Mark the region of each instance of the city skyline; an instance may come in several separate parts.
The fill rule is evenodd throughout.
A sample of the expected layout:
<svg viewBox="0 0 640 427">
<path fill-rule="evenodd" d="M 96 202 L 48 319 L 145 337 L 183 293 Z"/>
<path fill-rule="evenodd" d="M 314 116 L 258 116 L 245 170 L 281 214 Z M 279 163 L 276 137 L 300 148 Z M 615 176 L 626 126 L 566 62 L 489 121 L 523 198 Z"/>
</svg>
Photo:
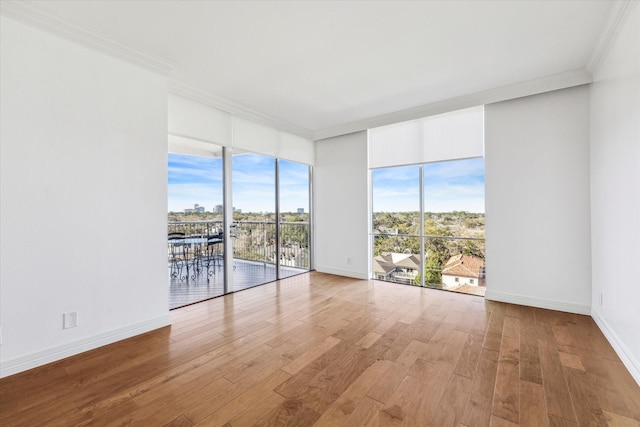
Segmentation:
<svg viewBox="0 0 640 427">
<path fill-rule="evenodd" d="M 207 212 L 212 212 L 216 205 L 223 205 L 222 157 L 206 157 L 169 153 L 168 160 L 168 212 L 182 212 L 196 204 L 203 206 Z M 232 198 L 234 207 L 243 212 L 275 212 L 275 159 L 264 155 L 248 153 L 234 155 L 232 162 Z M 295 162 L 280 160 L 280 212 L 297 212 L 301 207 L 308 213 L 309 203 L 308 166 Z"/>
</svg>

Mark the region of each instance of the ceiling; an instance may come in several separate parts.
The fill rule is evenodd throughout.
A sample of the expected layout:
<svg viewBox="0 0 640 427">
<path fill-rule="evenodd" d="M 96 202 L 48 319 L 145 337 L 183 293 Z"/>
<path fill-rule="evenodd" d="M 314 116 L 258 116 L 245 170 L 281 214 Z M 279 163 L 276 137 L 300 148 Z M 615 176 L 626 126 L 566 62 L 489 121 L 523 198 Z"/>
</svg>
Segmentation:
<svg viewBox="0 0 640 427">
<path fill-rule="evenodd" d="M 277 126 L 308 137 L 331 135 L 333 129 L 349 129 L 350 125 L 406 110 L 561 73 L 574 72 L 589 73 L 588 64 L 603 34 L 614 3 L 609 1 L 342 1 L 60 1 L 21 1 L 22 6 L 83 29 L 105 39 L 168 64 L 167 73 L 175 88 L 182 88 L 272 122 Z"/>
</svg>

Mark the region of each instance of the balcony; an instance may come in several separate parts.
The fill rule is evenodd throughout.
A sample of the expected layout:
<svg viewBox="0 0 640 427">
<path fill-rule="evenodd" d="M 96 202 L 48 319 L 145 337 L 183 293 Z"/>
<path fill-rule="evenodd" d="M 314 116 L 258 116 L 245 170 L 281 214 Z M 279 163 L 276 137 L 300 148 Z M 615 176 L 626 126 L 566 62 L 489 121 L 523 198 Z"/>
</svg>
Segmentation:
<svg viewBox="0 0 640 427">
<path fill-rule="evenodd" d="M 176 308 L 224 294 L 223 227 L 222 221 L 193 221 L 191 222 L 170 222 L 168 226 L 168 270 L 170 294 L 169 303 L 170 308 Z M 233 250 L 233 266 L 232 279 L 228 286 L 228 291 L 233 292 L 276 280 L 276 222 L 239 221 L 232 224 L 230 234 Z M 310 271 L 309 243 L 309 222 L 280 222 L 280 279 Z"/>
</svg>

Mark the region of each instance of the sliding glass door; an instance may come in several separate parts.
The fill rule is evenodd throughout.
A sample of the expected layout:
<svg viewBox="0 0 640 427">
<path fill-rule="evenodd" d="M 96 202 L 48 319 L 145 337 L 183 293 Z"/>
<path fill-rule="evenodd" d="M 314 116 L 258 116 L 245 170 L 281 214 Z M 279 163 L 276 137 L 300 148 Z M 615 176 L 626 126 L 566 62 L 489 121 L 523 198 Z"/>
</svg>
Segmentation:
<svg viewBox="0 0 640 427">
<path fill-rule="evenodd" d="M 279 239 L 279 278 L 287 277 L 310 270 L 310 167 L 303 164 L 279 159 L 278 163 L 279 215 L 278 223 Z"/>
<path fill-rule="evenodd" d="M 222 147 L 208 143 L 207 150 L 194 151 L 200 154 L 188 154 L 168 153 L 168 223 L 167 248 L 170 296 L 169 307 L 174 308 L 190 304 L 222 294 L 224 290 L 224 277 L 222 273 L 224 265 L 223 236 L 224 205 L 223 198 L 223 168 Z"/>
<path fill-rule="evenodd" d="M 178 307 L 309 271 L 311 259 L 310 246 L 310 166 L 255 153 L 228 149 L 212 144 L 190 141 L 184 146 L 172 146 L 178 153 L 169 153 L 168 214 L 167 254 L 170 290 L 170 308 Z"/>
<path fill-rule="evenodd" d="M 233 159 L 232 186 L 233 210 L 233 224 L 231 228 L 234 261 L 233 282 L 230 289 L 234 291 L 254 286 L 276 280 L 276 261 L 277 257 L 275 216 L 276 198 L 276 175 L 275 170 L 276 158 L 252 153 L 234 153 Z"/>
</svg>

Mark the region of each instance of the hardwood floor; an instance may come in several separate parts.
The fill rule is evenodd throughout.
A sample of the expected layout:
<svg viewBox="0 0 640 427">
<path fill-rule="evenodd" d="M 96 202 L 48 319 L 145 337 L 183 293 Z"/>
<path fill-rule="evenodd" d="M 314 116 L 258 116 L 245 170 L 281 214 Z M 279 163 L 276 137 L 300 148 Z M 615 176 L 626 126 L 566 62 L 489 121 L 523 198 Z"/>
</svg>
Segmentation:
<svg viewBox="0 0 640 427">
<path fill-rule="evenodd" d="M 356 280 L 313 272 L 172 311 L 174 325 L 0 380 L 0 426 L 138 425 L 143 426 L 308 426 L 537 426 L 640 426 L 640 390 L 590 317 L 487 301 L 480 297 L 373 281 Z"/>
</svg>

